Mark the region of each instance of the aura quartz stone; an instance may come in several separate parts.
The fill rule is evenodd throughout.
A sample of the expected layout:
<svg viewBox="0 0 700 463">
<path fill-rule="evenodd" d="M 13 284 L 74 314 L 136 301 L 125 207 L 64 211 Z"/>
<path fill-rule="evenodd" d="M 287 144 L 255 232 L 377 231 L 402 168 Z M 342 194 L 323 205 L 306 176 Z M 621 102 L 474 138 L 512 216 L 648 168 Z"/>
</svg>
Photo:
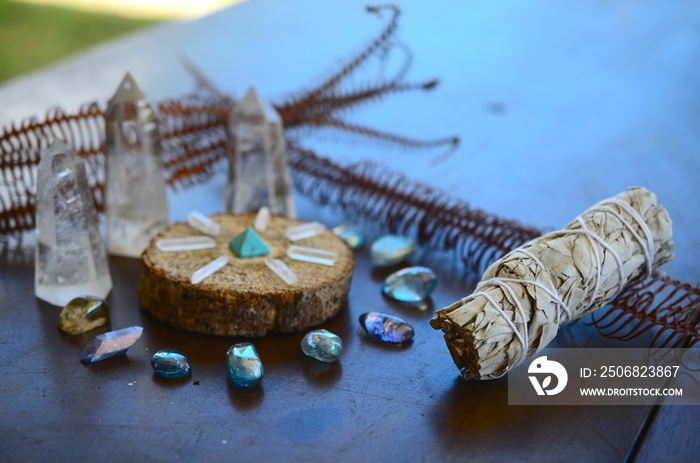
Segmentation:
<svg viewBox="0 0 700 463">
<path fill-rule="evenodd" d="M 381 292 L 386 296 L 395 300 L 412 304 L 424 302 L 431 294 L 435 288 L 437 283 L 437 278 L 434 272 L 430 268 L 419 266 L 415 266 L 402 269 L 389 275 L 386 279 Z"/>
<path fill-rule="evenodd" d="M 169 215 L 159 129 L 158 118 L 131 75 L 127 73 L 109 103 L 105 114 L 106 124 L 106 219 L 109 254 L 131 257 L 139 257 L 157 231 L 167 226 L 169 222 Z"/>
<path fill-rule="evenodd" d="M 343 349 L 343 343 L 340 337 L 331 332 L 323 329 L 308 332 L 301 341 L 301 348 L 304 354 L 322 362 L 329 363 L 337 361 L 342 353 Z"/>
<path fill-rule="evenodd" d="M 371 260 L 375 266 L 384 267 L 388 267 L 403 262 L 412 256 L 416 250 L 416 245 L 410 238 L 398 235 L 385 235 L 378 239 L 371 245 L 370 254 Z"/>
<path fill-rule="evenodd" d="M 251 227 L 247 227 L 244 231 L 229 241 L 229 247 L 236 256 L 240 258 L 246 258 L 259 257 L 267 255 L 270 253 L 270 248 Z"/>
<path fill-rule="evenodd" d="M 333 228 L 332 231 L 344 241 L 352 250 L 356 250 L 360 249 L 364 246 L 366 239 L 363 233 L 359 228 L 352 224 L 343 224 Z"/>
<path fill-rule="evenodd" d="M 255 89 L 251 87 L 236 105 L 231 115 L 229 130 L 231 141 L 228 156 L 229 167 L 227 184 L 224 195 L 224 211 L 236 214 L 246 213 L 268 207 L 271 213 L 294 218 L 296 213 L 292 195 L 291 180 L 287 159 L 286 145 L 281 117 L 273 107 L 262 99 Z"/>
<path fill-rule="evenodd" d="M 58 328 L 63 332 L 70 335 L 75 335 L 84 333 L 109 323 L 109 308 L 105 301 L 98 297 L 87 295 L 75 298 L 68 302 L 61 312 L 58 322 Z"/>
<path fill-rule="evenodd" d="M 82 353 L 81 362 L 88 364 L 125 354 L 129 348 L 133 346 L 140 338 L 144 329 L 138 325 L 126 328 L 97 335 L 84 349 Z"/>
<path fill-rule="evenodd" d="M 369 312 L 360 315 L 359 319 L 361 327 L 366 334 L 372 339 L 386 343 L 401 344 L 412 340 L 415 332 L 412 326 L 405 320 L 396 316 L 379 312 Z"/>
<path fill-rule="evenodd" d="M 228 264 L 228 255 L 223 255 L 212 261 L 198 269 L 192 274 L 191 279 L 191 284 L 197 284 L 215 273 L 221 269 Z"/>
<path fill-rule="evenodd" d="M 89 294 L 105 299 L 113 287 L 103 242 L 100 236 L 94 203 L 88 184 L 84 161 L 62 141 L 56 139 L 44 154 L 37 168 L 36 214 L 35 293 L 38 298 L 57 306 L 64 306 L 76 297 Z"/>
<path fill-rule="evenodd" d="M 152 356 L 151 363 L 153 369 L 156 375 L 166 378 L 181 378 L 191 376 L 192 372 L 191 367 L 186 357 L 179 351 L 175 349 L 167 348 L 157 352 Z"/>
<path fill-rule="evenodd" d="M 253 387 L 260 383 L 264 377 L 264 368 L 259 356 L 254 346 L 250 343 L 246 342 L 242 342 L 231 346 L 227 352 L 227 363 L 229 371 L 229 376 L 235 385 L 241 387 Z"/>
<path fill-rule="evenodd" d="M 213 236 L 218 236 L 220 232 L 220 226 L 207 216 L 197 211 L 190 211 L 187 216 L 187 222 L 190 226 L 199 231 L 208 235 Z"/>
</svg>

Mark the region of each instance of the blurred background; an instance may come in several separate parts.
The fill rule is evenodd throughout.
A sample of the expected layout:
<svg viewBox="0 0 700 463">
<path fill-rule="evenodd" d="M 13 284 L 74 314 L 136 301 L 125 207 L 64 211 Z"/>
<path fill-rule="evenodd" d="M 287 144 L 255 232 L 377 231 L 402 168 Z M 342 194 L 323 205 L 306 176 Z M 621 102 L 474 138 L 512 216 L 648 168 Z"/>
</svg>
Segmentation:
<svg viewBox="0 0 700 463">
<path fill-rule="evenodd" d="M 0 0 L 0 63 L 0 83 L 57 61 L 89 47 L 135 30 L 163 21 L 189 19 L 199 17 L 243 0 L 25 0 Z"/>
</svg>

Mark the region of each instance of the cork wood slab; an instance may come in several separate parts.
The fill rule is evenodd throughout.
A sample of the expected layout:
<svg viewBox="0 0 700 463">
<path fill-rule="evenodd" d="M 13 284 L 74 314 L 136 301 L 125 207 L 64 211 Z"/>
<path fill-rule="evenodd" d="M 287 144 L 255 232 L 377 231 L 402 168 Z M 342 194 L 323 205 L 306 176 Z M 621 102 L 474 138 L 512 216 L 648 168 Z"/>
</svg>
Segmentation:
<svg viewBox="0 0 700 463">
<path fill-rule="evenodd" d="M 227 247 L 230 239 L 252 226 L 256 215 L 252 213 L 244 215 L 219 214 L 210 218 L 221 226 L 220 235 L 212 237 L 218 246 L 210 249 L 168 252 L 160 251 L 155 245 L 156 240 L 167 238 L 179 238 L 203 235 L 185 223 L 178 223 L 163 230 L 154 238 L 142 256 L 142 271 L 139 291 L 142 308 L 164 322 L 179 328 L 209 334 L 229 336 L 261 337 L 274 332 L 296 332 L 318 325 L 338 314 L 346 302 L 354 264 L 354 255 L 345 243 L 329 230 L 315 236 L 292 243 L 285 236 L 286 229 L 305 222 L 272 216 L 266 230 L 258 233 L 271 249 L 269 256 L 240 259 Z M 286 256 L 286 249 L 293 244 L 336 252 L 338 258 L 334 266 L 329 266 L 293 260 Z M 229 258 L 228 265 L 195 286 L 190 281 L 192 273 L 225 253 Z M 287 284 L 263 263 L 267 257 L 281 259 L 298 276 L 298 282 L 292 285 Z"/>
</svg>

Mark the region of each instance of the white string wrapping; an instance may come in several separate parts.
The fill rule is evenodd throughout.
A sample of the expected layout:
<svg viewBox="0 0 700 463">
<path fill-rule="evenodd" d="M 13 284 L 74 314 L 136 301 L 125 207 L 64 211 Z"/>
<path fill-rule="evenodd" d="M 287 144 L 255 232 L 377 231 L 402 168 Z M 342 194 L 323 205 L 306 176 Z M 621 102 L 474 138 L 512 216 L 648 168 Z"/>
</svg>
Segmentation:
<svg viewBox="0 0 700 463">
<path fill-rule="evenodd" d="M 554 336 L 559 325 L 580 317 L 603 305 L 624 289 L 631 281 L 650 275 L 654 268 L 672 259 L 671 222 L 664 208 L 656 204 L 656 196 L 642 188 L 632 188 L 617 196 L 601 201 L 579 216 L 562 230 L 551 232 L 514 250 L 488 268 L 473 294 L 438 312 L 431 324 L 446 331 L 445 336 L 454 359 L 466 377 L 493 378 L 500 376 L 543 348 Z M 540 290 L 547 296 L 539 299 L 528 293 L 528 285 Z M 561 275 L 545 264 L 551 260 L 564 269 Z M 567 267 L 561 263 L 570 249 L 572 262 Z M 487 306 L 494 309 L 501 322 L 486 313 Z M 514 277 L 523 265 L 527 270 L 526 275 Z M 508 343 L 504 328 L 511 333 L 512 342 Z M 588 245 L 582 247 L 578 242 L 579 235 Z M 606 266 L 608 259 L 614 260 L 614 267 Z M 589 276 L 584 270 L 589 268 L 593 270 Z M 581 288 L 570 282 L 571 277 Z"/>
</svg>

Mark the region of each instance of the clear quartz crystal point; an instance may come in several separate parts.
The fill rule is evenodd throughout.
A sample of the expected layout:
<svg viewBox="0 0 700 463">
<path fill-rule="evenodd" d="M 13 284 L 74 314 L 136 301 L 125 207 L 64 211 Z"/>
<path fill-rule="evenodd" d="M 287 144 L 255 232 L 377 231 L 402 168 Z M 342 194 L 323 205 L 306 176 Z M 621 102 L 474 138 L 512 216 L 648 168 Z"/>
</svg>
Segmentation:
<svg viewBox="0 0 700 463">
<path fill-rule="evenodd" d="M 317 222 L 310 222 L 299 225 L 291 227 L 286 231 L 285 236 L 291 241 L 298 241 L 304 239 L 313 237 L 318 235 L 322 233 L 326 230 L 325 226 Z"/>
<path fill-rule="evenodd" d="M 208 249 L 216 247 L 216 242 L 211 238 L 207 236 L 193 236 L 195 237 L 174 238 L 162 239 L 156 240 L 155 245 L 160 251 L 165 252 L 183 251 L 204 249 Z"/>
<path fill-rule="evenodd" d="M 285 282 L 290 285 L 296 284 L 298 280 L 296 275 L 283 261 L 278 259 L 269 258 L 265 260 L 266 266 L 271 270 Z"/>
<path fill-rule="evenodd" d="M 225 255 L 223 255 L 218 258 L 210 262 L 197 270 L 192 274 L 191 279 L 191 284 L 197 284 L 210 276 L 218 271 L 225 266 L 228 262 L 228 257 Z"/>
<path fill-rule="evenodd" d="M 139 257 L 157 231 L 168 225 L 169 215 L 159 129 L 157 116 L 131 76 L 128 72 L 108 105 L 106 112 L 106 218 L 109 254 L 131 257 Z"/>
<path fill-rule="evenodd" d="M 93 199 L 89 189 L 84 161 L 70 148 L 60 140 L 55 140 L 44 154 L 37 168 L 36 221 L 37 239 L 35 269 L 35 293 L 37 297 L 57 306 L 64 306 L 74 298 L 88 294 L 105 299 L 112 287 L 105 249 L 99 231 Z"/>
<path fill-rule="evenodd" d="M 293 245 L 287 249 L 287 256 L 292 259 L 300 261 L 325 265 L 330 266 L 334 265 L 337 259 L 337 254 L 334 252 L 315 248 Z"/>
<path fill-rule="evenodd" d="M 259 209 L 254 222 L 254 229 L 260 232 L 265 231 L 269 223 L 271 214 L 269 208 L 264 206 Z"/>
<path fill-rule="evenodd" d="M 191 211 L 187 217 L 187 221 L 190 226 L 203 233 L 213 236 L 218 236 L 220 232 L 220 226 L 211 219 L 205 215 L 197 211 Z"/>
<path fill-rule="evenodd" d="M 237 214 L 251 212 L 266 206 L 274 214 L 295 218 L 296 213 L 292 195 L 291 180 L 287 159 L 286 146 L 281 118 L 274 108 L 262 99 L 255 89 L 251 87 L 237 104 L 232 112 L 229 132 L 231 141 L 228 156 L 229 165 L 228 180 L 224 196 L 224 211 Z"/>
</svg>

